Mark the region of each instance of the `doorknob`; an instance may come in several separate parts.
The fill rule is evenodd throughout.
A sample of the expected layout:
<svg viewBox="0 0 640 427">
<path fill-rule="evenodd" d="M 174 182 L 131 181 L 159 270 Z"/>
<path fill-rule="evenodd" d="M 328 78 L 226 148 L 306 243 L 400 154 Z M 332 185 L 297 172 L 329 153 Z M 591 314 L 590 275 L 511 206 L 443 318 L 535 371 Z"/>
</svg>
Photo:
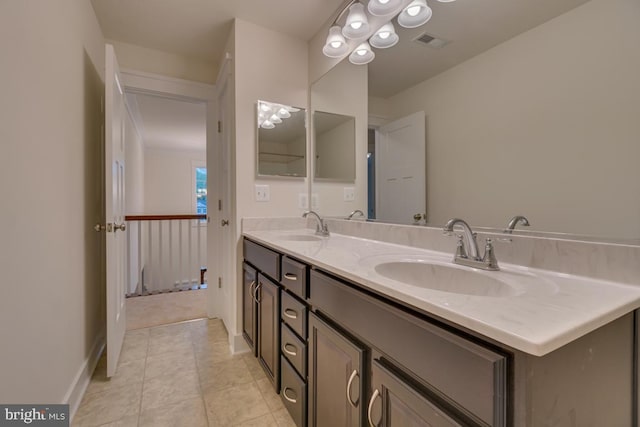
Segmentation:
<svg viewBox="0 0 640 427">
<path fill-rule="evenodd" d="M 93 229 L 97 232 L 105 231 L 106 230 L 106 226 L 102 224 L 98 223 L 94 225 Z"/>
<path fill-rule="evenodd" d="M 124 223 L 117 225 L 119 224 L 114 223 L 113 227 L 113 231 L 115 232 L 119 230 L 121 231 L 125 231 L 126 229 L 126 224 Z"/>
<path fill-rule="evenodd" d="M 229 225 L 229 220 L 222 219 L 221 222 L 221 226 L 225 226 Z"/>
</svg>

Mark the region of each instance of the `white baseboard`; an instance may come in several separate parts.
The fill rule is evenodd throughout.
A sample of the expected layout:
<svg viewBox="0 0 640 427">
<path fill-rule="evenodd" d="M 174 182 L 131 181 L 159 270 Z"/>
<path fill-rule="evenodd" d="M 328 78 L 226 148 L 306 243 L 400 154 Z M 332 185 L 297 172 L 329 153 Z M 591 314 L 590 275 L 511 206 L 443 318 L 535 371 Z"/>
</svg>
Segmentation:
<svg viewBox="0 0 640 427">
<path fill-rule="evenodd" d="M 243 353 L 247 353 L 251 350 L 247 343 L 242 334 L 230 336 L 230 341 L 229 339 L 231 352 L 234 355 L 242 354 Z"/>
<path fill-rule="evenodd" d="M 89 355 L 80 368 L 64 398 L 64 403 L 69 405 L 70 421 L 72 421 L 80 405 L 85 392 L 87 388 L 98 361 L 105 347 L 105 338 L 103 333 L 95 340 Z"/>
</svg>

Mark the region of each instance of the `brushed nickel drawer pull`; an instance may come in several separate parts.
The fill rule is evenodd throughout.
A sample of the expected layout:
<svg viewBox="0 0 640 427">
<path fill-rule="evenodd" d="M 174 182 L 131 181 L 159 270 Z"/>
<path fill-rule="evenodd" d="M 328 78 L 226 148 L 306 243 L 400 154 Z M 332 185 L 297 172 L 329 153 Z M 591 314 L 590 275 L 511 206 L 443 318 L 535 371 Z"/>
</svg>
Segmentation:
<svg viewBox="0 0 640 427">
<path fill-rule="evenodd" d="M 296 398 L 289 397 L 287 394 L 287 391 L 290 390 L 294 392 L 295 395 L 295 391 L 294 390 L 287 387 L 286 386 L 282 393 L 286 400 L 294 404 L 298 402 L 297 401 Z"/>
<path fill-rule="evenodd" d="M 284 315 L 289 318 L 292 319 L 297 319 L 298 316 L 296 311 L 292 309 L 288 308 L 284 310 Z"/>
<path fill-rule="evenodd" d="M 293 344 L 289 343 L 285 343 L 283 346 L 283 351 L 287 354 L 291 356 L 297 356 L 297 351 L 293 350 L 295 351 L 288 350 L 287 346 L 293 347 L 295 350 L 296 348 Z"/>
<path fill-rule="evenodd" d="M 292 281 L 296 281 L 298 279 L 297 276 L 297 275 L 290 273 L 285 273 L 284 276 L 287 279 Z"/>
<path fill-rule="evenodd" d="M 358 401 L 354 402 L 351 398 L 351 393 L 350 393 L 352 385 L 353 380 L 357 377 L 359 377 L 357 370 L 353 370 L 353 371 L 348 381 L 346 389 L 346 393 L 347 399 L 349 403 L 353 408 L 357 408 L 358 404 Z"/>
<path fill-rule="evenodd" d="M 381 396 L 380 395 L 379 391 L 377 389 L 374 391 L 368 406 L 368 410 L 367 414 L 368 420 L 370 427 L 377 427 L 377 426 L 372 420 L 372 413 L 373 405 L 377 397 Z"/>
</svg>

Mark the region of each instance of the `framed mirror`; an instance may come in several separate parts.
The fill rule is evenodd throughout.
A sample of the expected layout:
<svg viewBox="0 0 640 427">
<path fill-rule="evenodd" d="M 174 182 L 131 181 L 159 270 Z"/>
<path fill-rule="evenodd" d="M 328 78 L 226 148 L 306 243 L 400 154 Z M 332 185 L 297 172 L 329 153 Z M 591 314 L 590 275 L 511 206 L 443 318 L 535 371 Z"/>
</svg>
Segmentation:
<svg viewBox="0 0 640 427">
<path fill-rule="evenodd" d="M 355 117 L 347 115 L 318 111 L 313 111 L 314 157 L 314 179 L 348 182 L 353 182 L 355 178 Z"/>
<path fill-rule="evenodd" d="M 259 100 L 256 105 L 257 135 L 256 175 L 260 177 L 268 176 L 291 177 L 306 177 L 306 109 L 268 101 Z"/>
</svg>

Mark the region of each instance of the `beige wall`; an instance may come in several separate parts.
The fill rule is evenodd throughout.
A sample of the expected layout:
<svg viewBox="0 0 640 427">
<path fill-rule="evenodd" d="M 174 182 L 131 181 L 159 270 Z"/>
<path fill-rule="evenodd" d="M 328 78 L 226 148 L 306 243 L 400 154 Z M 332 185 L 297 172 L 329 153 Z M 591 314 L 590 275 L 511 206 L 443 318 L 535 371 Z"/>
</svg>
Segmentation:
<svg viewBox="0 0 640 427">
<path fill-rule="evenodd" d="M 283 179 L 256 179 L 255 173 L 256 137 L 257 129 L 255 108 L 257 100 L 265 100 L 291 105 L 308 105 L 308 79 L 307 46 L 306 42 L 241 20 L 235 20 L 233 42 L 234 81 L 235 101 L 233 133 L 235 169 L 233 192 L 235 199 L 235 234 L 240 237 L 241 217 L 282 216 L 297 216 L 302 214 L 303 210 L 298 208 L 298 194 L 308 192 L 307 178 Z M 228 314 L 229 321 L 225 322 L 230 334 L 238 336 L 241 332 L 241 267 L 242 249 L 239 237 L 236 241 L 236 257 L 234 261 L 236 277 L 232 277 L 230 283 L 237 284 L 229 296 L 231 303 L 231 310 Z M 255 202 L 255 184 L 270 185 L 270 202 Z"/>
<path fill-rule="evenodd" d="M 107 42 L 113 44 L 121 69 L 132 69 L 177 78 L 207 83 L 214 83 L 218 68 L 218 64 L 158 50 L 121 42 L 110 40 Z"/>
<path fill-rule="evenodd" d="M 0 403 L 72 403 L 72 412 L 82 389 L 74 387 L 101 341 L 104 330 L 104 285 L 101 280 L 102 236 L 91 228 L 101 220 L 102 201 L 101 180 L 101 99 L 104 92 L 104 40 L 90 3 L 82 0 L 32 1 L 7 0 L 0 2 L 0 50 L 3 56 L 0 77 L 4 83 L 0 103 L 0 220 L 4 226 L 0 247 L 1 294 L 0 299 L 0 379 Z"/>
<path fill-rule="evenodd" d="M 513 214 L 527 215 L 536 229 L 621 237 L 640 236 L 640 167 L 640 120 L 640 48 L 640 3 L 635 0 L 594 0 L 471 59 L 388 100 L 388 109 L 382 108 L 376 99 L 376 112 L 393 112 L 392 120 L 423 109 L 427 116 L 427 185 L 429 221 L 442 224 L 450 217 L 461 216 L 473 224 L 503 227 Z"/>
<path fill-rule="evenodd" d="M 125 186 L 125 205 L 127 215 L 144 214 L 144 182 L 145 170 L 144 165 L 145 161 L 144 145 L 140 135 L 132 120 L 131 116 L 128 111 L 125 115 L 125 163 L 126 167 Z"/>
<path fill-rule="evenodd" d="M 186 151 L 163 149 L 146 148 L 144 163 L 144 208 L 145 214 L 188 214 L 195 213 L 195 200 L 192 193 L 194 183 L 192 175 L 194 166 L 206 166 L 206 151 Z"/>
</svg>

